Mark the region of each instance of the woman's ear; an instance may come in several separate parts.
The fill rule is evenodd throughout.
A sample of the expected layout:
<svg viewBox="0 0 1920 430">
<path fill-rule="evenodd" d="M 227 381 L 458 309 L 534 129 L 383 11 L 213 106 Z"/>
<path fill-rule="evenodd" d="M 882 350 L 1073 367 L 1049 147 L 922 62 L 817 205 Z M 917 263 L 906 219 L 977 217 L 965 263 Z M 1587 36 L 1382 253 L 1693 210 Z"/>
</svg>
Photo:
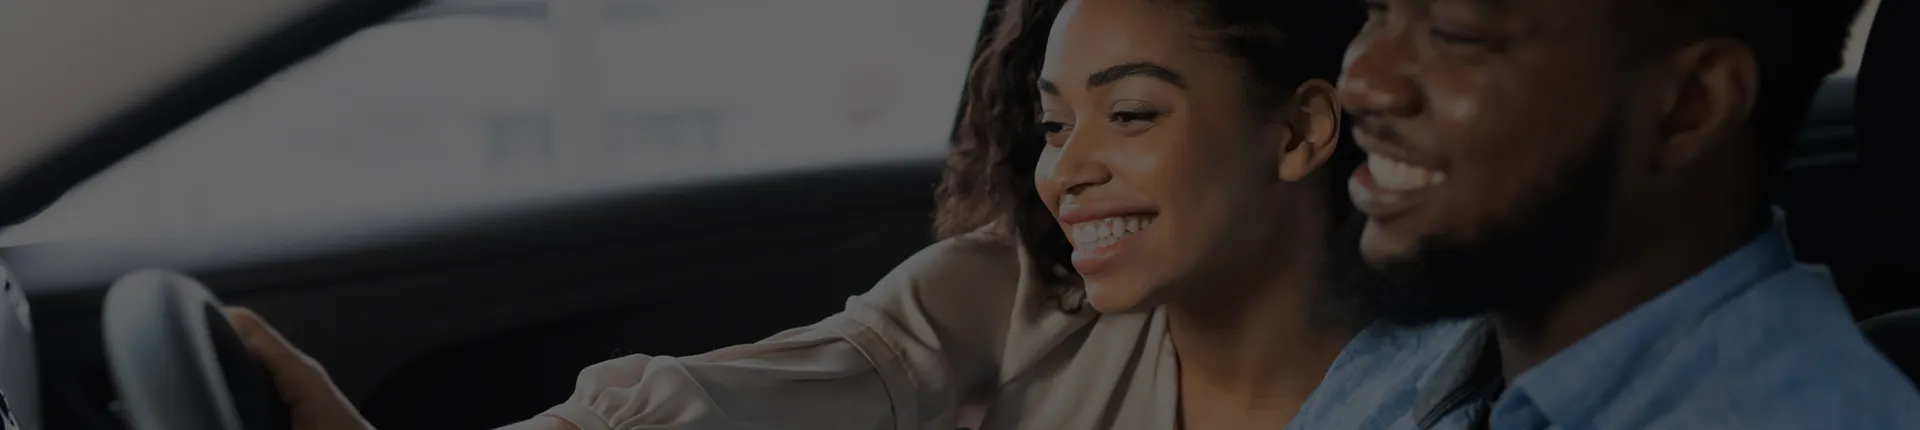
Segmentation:
<svg viewBox="0 0 1920 430">
<path fill-rule="evenodd" d="M 1294 94 L 1292 100 L 1281 114 L 1290 132 L 1282 134 L 1284 141 L 1280 155 L 1279 179 L 1290 182 L 1303 180 L 1325 163 L 1334 152 L 1338 144 L 1341 110 L 1333 85 L 1324 80 L 1314 79 L 1300 85 Z"/>
</svg>

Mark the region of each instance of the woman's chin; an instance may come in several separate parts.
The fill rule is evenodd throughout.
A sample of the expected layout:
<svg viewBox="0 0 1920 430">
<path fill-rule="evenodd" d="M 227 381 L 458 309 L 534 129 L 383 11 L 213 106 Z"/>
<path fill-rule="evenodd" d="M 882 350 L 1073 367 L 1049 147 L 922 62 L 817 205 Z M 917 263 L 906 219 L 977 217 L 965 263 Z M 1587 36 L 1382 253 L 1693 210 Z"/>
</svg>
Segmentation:
<svg viewBox="0 0 1920 430">
<path fill-rule="evenodd" d="M 1152 289 L 1140 284 L 1128 282 L 1117 283 L 1111 282 L 1100 282 L 1096 280 L 1086 280 L 1084 286 L 1088 303 L 1094 310 L 1103 314 L 1115 314 L 1135 312 L 1149 309 L 1160 304 L 1150 299 Z"/>
</svg>

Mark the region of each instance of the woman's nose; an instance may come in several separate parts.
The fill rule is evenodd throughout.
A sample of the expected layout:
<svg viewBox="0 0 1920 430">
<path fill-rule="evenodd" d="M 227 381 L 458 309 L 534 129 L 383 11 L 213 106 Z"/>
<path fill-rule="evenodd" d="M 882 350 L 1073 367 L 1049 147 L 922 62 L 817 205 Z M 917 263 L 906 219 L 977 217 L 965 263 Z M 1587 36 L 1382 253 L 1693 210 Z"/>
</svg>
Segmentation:
<svg viewBox="0 0 1920 430">
<path fill-rule="evenodd" d="M 1045 173 L 1045 180 L 1062 196 L 1075 193 L 1086 187 L 1100 184 L 1111 180 L 1112 174 L 1102 156 L 1108 149 L 1108 141 L 1096 132 L 1090 133 L 1076 132 L 1056 151 L 1052 161 L 1050 171 Z"/>
</svg>

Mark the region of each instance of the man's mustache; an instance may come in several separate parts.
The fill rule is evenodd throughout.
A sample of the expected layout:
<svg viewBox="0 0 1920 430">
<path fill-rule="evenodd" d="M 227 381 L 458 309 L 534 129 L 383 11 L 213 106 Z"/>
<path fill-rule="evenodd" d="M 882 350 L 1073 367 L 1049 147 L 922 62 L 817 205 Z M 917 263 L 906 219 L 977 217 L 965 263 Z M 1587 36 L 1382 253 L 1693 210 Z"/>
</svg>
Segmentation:
<svg viewBox="0 0 1920 430">
<path fill-rule="evenodd" d="M 1403 137 L 1400 133 L 1385 121 L 1375 116 L 1363 114 L 1350 114 L 1348 119 L 1353 131 L 1365 135 L 1377 144 L 1388 145 L 1400 145 L 1404 142 Z"/>
</svg>

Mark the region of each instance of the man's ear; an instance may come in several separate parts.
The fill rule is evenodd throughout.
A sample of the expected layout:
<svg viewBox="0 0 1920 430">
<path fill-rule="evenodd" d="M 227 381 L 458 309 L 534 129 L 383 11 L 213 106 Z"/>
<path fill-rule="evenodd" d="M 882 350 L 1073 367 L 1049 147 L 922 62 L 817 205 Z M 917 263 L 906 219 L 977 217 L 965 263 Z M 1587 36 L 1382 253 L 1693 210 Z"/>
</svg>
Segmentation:
<svg viewBox="0 0 1920 430">
<path fill-rule="evenodd" d="M 1334 86 L 1325 80 L 1313 79 L 1300 85 L 1293 95 L 1292 101 L 1282 114 L 1290 132 L 1281 134 L 1284 139 L 1279 161 L 1279 179 L 1290 182 L 1303 180 L 1320 167 L 1335 151 L 1338 144 L 1341 108 L 1337 99 Z"/>
<path fill-rule="evenodd" d="M 1730 38 L 1712 38 L 1695 43 L 1676 52 L 1672 63 L 1675 80 L 1664 106 L 1660 132 L 1663 139 L 1659 147 L 1653 149 L 1651 165 L 1656 171 L 1668 171 L 1694 162 L 1698 157 L 1732 141 L 1747 130 L 1758 92 L 1759 76 L 1757 60 L 1750 46 Z"/>
</svg>

